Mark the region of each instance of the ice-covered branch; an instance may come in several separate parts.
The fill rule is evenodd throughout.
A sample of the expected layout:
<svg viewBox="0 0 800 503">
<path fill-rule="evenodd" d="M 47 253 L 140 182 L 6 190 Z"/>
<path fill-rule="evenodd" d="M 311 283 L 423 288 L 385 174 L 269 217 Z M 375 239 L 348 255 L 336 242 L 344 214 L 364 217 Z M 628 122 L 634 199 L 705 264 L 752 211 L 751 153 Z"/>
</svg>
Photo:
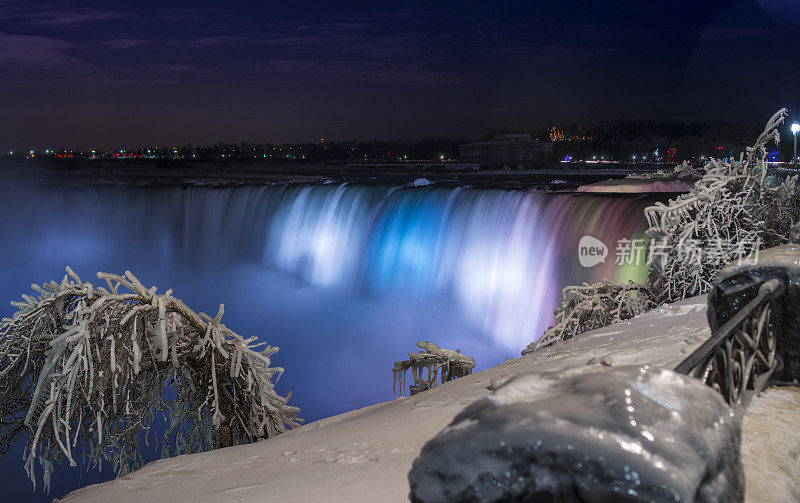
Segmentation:
<svg viewBox="0 0 800 503">
<path fill-rule="evenodd" d="M 87 448 L 91 466 L 110 460 L 119 475 L 141 465 L 140 434 L 146 436 L 159 412 L 171 418 L 163 440 L 162 455 L 188 453 L 270 437 L 298 424 L 298 408 L 287 405 L 288 398 L 276 394 L 273 380 L 281 375 L 284 369 L 270 366 L 270 358 L 279 348 L 255 342 L 256 337 L 244 338 L 222 324 L 223 305 L 215 318 L 192 310 L 168 291 L 159 296 L 155 287 L 146 289 L 130 271 L 123 276 L 98 272 L 107 285 L 102 288 L 81 280 L 69 267 L 62 281 L 31 286 L 39 296 L 22 295 L 24 302 L 12 302 L 19 310 L 10 318 L 4 318 L 0 327 L 0 448 L 7 449 L 27 428 L 30 432 L 25 453 L 27 473 L 35 484 L 34 459 L 43 467 L 46 488 L 53 464 L 63 458 L 75 467 L 74 449 L 80 444 Z M 165 401 L 161 396 L 167 386 L 176 389 L 176 399 Z"/>
</svg>

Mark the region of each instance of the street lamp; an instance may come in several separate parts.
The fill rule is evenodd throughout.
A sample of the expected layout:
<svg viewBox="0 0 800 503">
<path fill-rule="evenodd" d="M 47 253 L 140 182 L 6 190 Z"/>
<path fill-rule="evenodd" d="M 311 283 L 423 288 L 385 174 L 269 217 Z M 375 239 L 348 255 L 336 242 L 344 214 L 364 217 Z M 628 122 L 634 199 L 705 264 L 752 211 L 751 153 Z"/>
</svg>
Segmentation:
<svg viewBox="0 0 800 503">
<path fill-rule="evenodd" d="M 794 145 L 793 166 L 796 167 L 797 165 L 797 134 L 800 130 L 800 124 L 794 122 L 791 126 L 791 132 L 793 133 L 794 141 Z"/>
</svg>

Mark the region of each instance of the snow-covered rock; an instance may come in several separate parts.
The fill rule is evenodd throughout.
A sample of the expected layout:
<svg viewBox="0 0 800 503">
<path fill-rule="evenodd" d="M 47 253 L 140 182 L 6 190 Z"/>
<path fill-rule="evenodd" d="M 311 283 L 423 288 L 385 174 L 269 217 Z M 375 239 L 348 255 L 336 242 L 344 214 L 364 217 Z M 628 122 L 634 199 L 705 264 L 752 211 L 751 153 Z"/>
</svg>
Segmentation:
<svg viewBox="0 0 800 503">
<path fill-rule="evenodd" d="M 516 376 L 487 397 L 472 404 L 453 419 L 452 423 L 424 446 L 409 475 L 413 501 L 419 503 L 526 501 L 600 502 L 613 500 L 722 502 L 742 500 L 744 480 L 739 453 L 740 433 L 738 420 L 721 395 L 699 381 L 673 371 L 644 366 L 605 368 L 595 366 Z"/>
</svg>

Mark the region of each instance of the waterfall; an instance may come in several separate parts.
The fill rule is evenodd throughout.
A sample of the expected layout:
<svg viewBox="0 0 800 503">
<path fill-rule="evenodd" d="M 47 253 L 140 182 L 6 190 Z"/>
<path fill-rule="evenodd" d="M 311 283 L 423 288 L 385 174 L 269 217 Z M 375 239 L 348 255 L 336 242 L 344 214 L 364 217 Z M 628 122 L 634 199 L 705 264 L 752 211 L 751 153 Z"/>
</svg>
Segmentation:
<svg viewBox="0 0 800 503">
<path fill-rule="evenodd" d="M 113 187 L 60 192 L 63 212 L 78 212 L 72 220 L 87 220 L 119 232 L 118 238 L 146 244 L 146 251 L 155 259 L 188 261 L 195 267 L 246 262 L 294 275 L 311 286 L 344 288 L 356 295 L 446 299 L 455 306 L 498 345 L 514 353 L 538 337 L 550 322 L 563 285 L 603 279 L 642 279 L 643 268 L 620 268 L 613 262 L 617 240 L 642 234 L 642 209 L 648 202 L 638 199 L 521 191 L 434 187 L 356 186 L 331 184 L 315 186 L 276 186 L 225 188 L 149 188 Z M 577 261 L 577 243 L 583 235 L 593 235 L 608 246 L 610 253 L 606 261 L 592 268 L 582 268 Z"/>
</svg>

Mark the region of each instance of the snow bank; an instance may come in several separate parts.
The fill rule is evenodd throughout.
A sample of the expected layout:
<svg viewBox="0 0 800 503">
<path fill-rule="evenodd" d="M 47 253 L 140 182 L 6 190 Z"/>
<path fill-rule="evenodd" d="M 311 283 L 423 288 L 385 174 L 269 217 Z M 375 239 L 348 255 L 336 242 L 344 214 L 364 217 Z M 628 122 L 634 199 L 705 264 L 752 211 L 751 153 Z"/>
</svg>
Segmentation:
<svg viewBox="0 0 800 503">
<path fill-rule="evenodd" d="M 685 193 L 691 191 L 694 185 L 694 181 L 689 182 L 681 180 L 641 180 L 624 178 L 626 179 L 610 180 L 579 186 L 576 192 L 597 193 Z"/>
<path fill-rule="evenodd" d="M 680 171 L 669 173 L 658 172 L 654 174 L 632 175 L 622 179 L 609 180 L 580 186 L 577 190 L 578 192 L 599 193 L 656 193 L 660 192 L 675 193 L 690 192 L 702 175 L 693 169 L 689 168 Z"/>
<path fill-rule="evenodd" d="M 800 389 L 793 386 L 782 386 L 767 389 L 752 401 L 744 418 L 742 429 L 742 456 L 745 470 L 746 484 L 745 501 L 749 503 L 792 503 L 800 501 L 800 437 L 797 430 L 800 423 Z"/>
</svg>

